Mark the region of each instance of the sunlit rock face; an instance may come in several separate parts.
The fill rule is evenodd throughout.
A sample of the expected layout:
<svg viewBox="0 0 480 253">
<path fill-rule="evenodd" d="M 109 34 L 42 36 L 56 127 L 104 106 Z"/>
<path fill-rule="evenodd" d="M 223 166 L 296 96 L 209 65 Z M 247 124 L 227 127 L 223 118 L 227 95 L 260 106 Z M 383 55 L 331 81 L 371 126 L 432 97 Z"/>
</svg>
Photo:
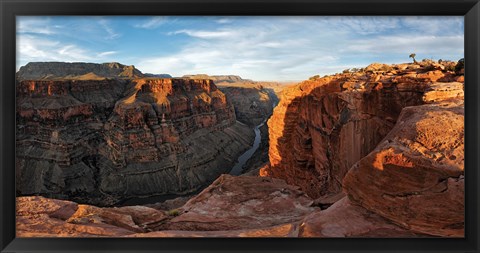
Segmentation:
<svg viewBox="0 0 480 253">
<path fill-rule="evenodd" d="M 360 237 L 379 238 L 406 238 L 431 237 L 427 234 L 417 233 L 405 228 L 399 226 L 384 218 L 379 215 L 353 203 L 346 196 L 325 210 L 316 210 L 305 217 L 302 221 L 299 227 L 299 237 L 320 237 L 325 238 L 332 237 L 336 238 L 351 237 L 356 238 Z"/>
<path fill-rule="evenodd" d="M 298 86 L 284 92 L 284 96 L 270 121 L 270 165 L 261 170 L 261 175 L 281 178 L 292 184 L 300 186 L 309 196 L 325 198 L 345 191 L 349 197 L 348 204 L 331 206 L 340 209 L 351 204 L 362 207 L 380 217 L 414 233 L 438 236 L 461 237 L 464 232 L 464 175 L 463 171 L 464 133 L 463 77 L 430 62 L 423 62 L 418 65 L 407 64 L 397 65 L 371 65 L 360 72 L 339 74 L 305 82 Z M 318 217 L 306 223 L 305 236 L 322 236 L 326 233 L 311 230 L 327 221 L 322 217 L 329 214 L 320 212 Z"/>
<path fill-rule="evenodd" d="M 300 220 L 307 214 L 319 208 L 312 207 L 313 201 L 295 186 L 287 185 L 283 180 L 277 179 L 248 176 L 241 176 L 237 177 L 228 175 L 223 175 L 199 194 L 188 201 L 185 205 L 178 209 L 180 214 L 168 222 L 156 228 L 156 230 L 183 230 L 202 231 L 252 229 L 265 228 L 288 223 L 294 223 Z"/>
<path fill-rule="evenodd" d="M 65 79 L 58 77 L 39 80 L 19 80 L 17 84 L 17 147 L 16 168 L 17 192 L 21 195 L 41 194 L 51 197 L 76 200 L 81 203 L 109 205 L 130 197 L 188 193 L 194 191 L 217 178 L 220 174 L 228 172 L 238 157 L 253 141 L 253 131 L 246 126 L 236 122 L 233 106 L 211 80 L 141 78 L 110 78 L 100 77 L 94 78 Z M 24 77 L 29 75 L 23 71 L 18 74 Z M 36 65 L 38 72 L 46 72 Z M 101 66 L 97 73 L 104 73 Z"/>
<path fill-rule="evenodd" d="M 404 107 L 422 104 L 442 98 L 463 98 L 463 87 L 461 83 L 456 82 L 458 78 L 454 72 L 444 70 L 427 62 L 422 62 L 423 65 L 403 64 L 395 65 L 373 64 L 360 71 L 338 74 L 304 82 L 297 86 L 284 90 L 279 106 L 275 108 L 274 113 L 269 122 L 270 147 L 269 154 L 271 166 L 263 170 L 262 174 L 284 179 L 289 183 L 299 186 L 312 197 L 316 198 L 336 194 L 342 189 L 342 180 L 350 167 L 373 150 L 394 126 L 401 111 Z"/>
<path fill-rule="evenodd" d="M 260 124 L 272 114 L 274 108 L 278 102 L 277 95 L 286 85 L 276 82 L 253 81 L 248 79 L 244 79 L 235 75 L 215 75 L 211 76 L 203 74 L 199 74 L 195 75 L 186 75 L 182 77 L 199 80 L 213 80 L 220 90 L 224 93 L 234 106 L 237 120 L 252 127 Z"/>
<path fill-rule="evenodd" d="M 133 237 L 287 237 L 298 236 L 298 224 L 304 216 L 320 208 L 310 206 L 313 201 L 295 186 L 287 185 L 283 180 L 248 176 L 239 177 L 227 175 L 222 175 L 212 184 L 179 208 L 170 210 L 163 210 L 142 206 L 128 206 L 116 208 L 104 208 L 67 201 L 38 197 L 17 197 L 17 237 L 86 237 L 97 236 L 122 237 L 126 236 Z"/>
<path fill-rule="evenodd" d="M 463 237 L 465 217 L 464 178 L 464 108 L 463 101 L 457 101 L 408 107 L 403 110 L 395 127 L 372 152 L 353 166 L 344 179 L 344 186 L 351 199 L 367 209 L 379 214 L 406 228 L 419 232 L 442 236 Z"/>
</svg>

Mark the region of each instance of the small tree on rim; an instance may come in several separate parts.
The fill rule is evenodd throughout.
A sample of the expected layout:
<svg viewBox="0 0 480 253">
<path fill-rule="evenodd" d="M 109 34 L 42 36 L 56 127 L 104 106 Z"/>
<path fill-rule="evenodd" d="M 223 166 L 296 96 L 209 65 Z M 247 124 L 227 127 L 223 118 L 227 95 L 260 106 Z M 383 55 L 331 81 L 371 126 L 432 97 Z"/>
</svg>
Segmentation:
<svg viewBox="0 0 480 253">
<path fill-rule="evenodd" d="M 409 58 L 412 58 L 414 63 L 417 64 L 416 58 L 415 60 L 416 55 L 417 54 L 413 53 L 409 55 Z"/>
</svg>

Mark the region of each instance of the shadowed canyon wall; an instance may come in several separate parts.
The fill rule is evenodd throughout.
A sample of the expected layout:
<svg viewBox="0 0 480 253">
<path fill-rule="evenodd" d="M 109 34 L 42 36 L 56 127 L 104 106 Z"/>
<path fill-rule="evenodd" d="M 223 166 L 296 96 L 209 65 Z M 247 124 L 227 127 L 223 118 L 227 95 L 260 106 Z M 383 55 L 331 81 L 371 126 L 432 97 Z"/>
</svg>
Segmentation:
<svg viewBox="0 0 480 253">
<path fill-rule="evenodd" d="M 113 79 L 103 78 L 94 80 L 20 80 L 17 85 L 17 193 L 21 195 L 41 194 L 47 196 L 100 205 L 110 205 L 129 197 L 188 193 L 198 189 L 229 170 L 239 155 L 248 148 L 254 137 L 250 128 L 236 122 L 233 106 L 211 80 L 141 78 L 133 79 Z"/>
</svg>

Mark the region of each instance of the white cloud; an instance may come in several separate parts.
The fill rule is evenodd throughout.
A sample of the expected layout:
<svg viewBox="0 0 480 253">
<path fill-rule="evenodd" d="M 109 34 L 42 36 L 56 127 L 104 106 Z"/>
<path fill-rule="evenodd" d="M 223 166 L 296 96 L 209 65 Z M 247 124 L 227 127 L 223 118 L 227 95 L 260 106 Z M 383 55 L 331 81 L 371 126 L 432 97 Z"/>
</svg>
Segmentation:
<svg viewBox="0 0 480 253">
<path fill-rule="evenodd" d="M 142 71 L 154 73 L 169 73 L 175 76 L 198 73 L 215 74 L 236 74 L 246 78 L 261 80 L 268 80 L 281 79 L 288 80 L 306 78 L 313 71 L 318 70 L 319 66 L 335 62 L 338 58 L 333 56 L 330 48 L 323 48 L 316 41 L 306 37 L 292 37 L 298 27 L 294 25 L 271 26 L 267 21 L 264 25 L 236 27 L 227 27 L 223 29 L 207 30 L 180 30 L 170 34 L 186 34 L 192 37 L 192 41 L 186 45 L 181 51 L 166 56 L 144 59 L 135 65 Z M 324 33 L 317 36 L 325 37 Z M 295 68 L 298 73 L 293 73 Z"/>
<path fill-rule="evenodd" d="M 221 19 L 217 19 L 216 22 L 220 24 L 228 24 L 233 22 L 233 19 L 231 18 L 219 18 Z"/>
<path fill-rule="evenodd" d="M 97 57 L 101 58 L 107 56 L 113 55 L 119 53 L 116 51 L 105 51 L 107 52 L 102 52 L 97 54 Z"/>
<path fill-rule="evenodd" d="M 109 51 L 97 53 L 74 44 L 64 44 L 59 41 L 47 39 L 32 35 L 21 34 L 17 36 L 17 69 L 29 62 L 48 61 L 77 62 L 94 62 L 114 54 L 118 52 L 115 51 Z"/>
<path fill-rule="evenodd" d="M 368 52 L 380 54 L 382 53 L 386 54 L 399 53 L 407 54 L 408 53 L 415 52 L 417 55 L 422 54 L 437 54 L 441 52 L 449 52 L 454 54 L 459 53 L 463 53 L 464 49 L 463 45 L 464 41 L 463 35 L 447 36 L 427 36 L 409 34 L 405 35 L 401 35 L 383 36 L 372 39 L 367 39 L 355 41 L 355 43 L 349 46 L 346 50 L 348 52 L 356 51 L 357 52 Z"/>
<path fill-rule="evenodd" d="M 73 59 L 76 61 L 78 61 L 91 60 L 92 58 L 88 53 L 87 51 L 74 45 L 66 45 L 56 49 L 56 51 L 58 55 L 52 57 L 59 59 Z"/>
<path fill-rule="evenodd" d="M 306 17 L 263 17 L 253 21 L 245 19 L 232 25 L 226 24 L 219 29 L 185 29 L 172 32 L 170 34 L 185 34 L 193 38 L 180 51 L 164 56 L 145 59 L 136 64 L 142 71 L 157 73 L 169 73 L 176 76 L 199 73 L 214 74 L 236 74 L 246 78 L 260 80 L 305 79 L 313 75 L 339 72 L 346 68 L 359 67 L 372 61 L 385 61 L 385 59 L 403 59 L 402 55 L 414 52 L 427 58 L 440 52 L 450 52 L 454 55 L 463 54 L 463 35 L 443 35 L 440 29 L 436 35 L 420 34 L 404 23 L 404 19 L 399 17 L 328 17 L 324 18 Z"/>
<path fill-rule="evenodd" d="M 191 30 L 181 30 L 170 33 L 170 35 L 183 34 L 185 34 L 189 36 L 204 39 L 215 39 L 232 37 L 238 35 L 238 32 L 237 32 L 230 30 L 219 30 L 213 31 L 197 30 L 199 31 Z"/>
<path fill-rule="evenodd" d="M 441 34 L 446 35 L 457 34 L 463 34 L 463 17 L 450 16 L 442 17 L 437 17 L 413 16 L 409 16 L 401 19 L 402 25 L 417 32 L 421 32 L 423 36 L 424 35 L 428 35 Z"/>
<path fill-rule="evenodd" d="M 148 29 L 153 29 L 158 27 L 166 23 L 167 21 L 167 17 L 154 17 L 145 22 L 144 23 L 135 25 L 135 27 L 139 28 Z"/>
<path fill-rule="evenodd" d="M 17 18 L 17 33 L 25 33 L 38 34 L 51 35 L 57 33 L 58 27 L 52 26 L 51 27 L 49 19 L 34 17 L 30 17 L 27 19 L 20 17 L 21 18 Z"/>
<path fill-rule="evenodd" d="M 121 36 L 118 32 L 117 34 L 113 28 L 112 28 L 107 20 L 101 19 L 99 22 L 100 25 L 105 31 L 108 34 L 105 38 L 105 39 L 110 40 L 116 39 L 120 37 Z"/>
<path fill-rule="evenodd" d="M 322 20 L 323 25 L 333 25 L 332 29 L 333 28 L 339 30 L 346 31 L 362 35 L 369 35 L 381 33 L 390 30 L 398 28 L 400 25 L 399 19 L 395 17 L 358 17 L 349 16 L 345 17 L 328 17 Z"/>
</svg>

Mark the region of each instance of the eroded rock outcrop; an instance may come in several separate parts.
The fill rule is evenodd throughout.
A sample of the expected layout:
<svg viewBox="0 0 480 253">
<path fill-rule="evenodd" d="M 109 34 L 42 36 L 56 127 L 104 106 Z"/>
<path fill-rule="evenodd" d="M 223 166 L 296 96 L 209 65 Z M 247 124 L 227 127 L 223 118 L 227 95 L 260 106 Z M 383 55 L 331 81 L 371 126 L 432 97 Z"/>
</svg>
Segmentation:
<svg viewBox="0 0 480 253">
<path fill-rule="evenodd" d="M 239 177 L 227 175 L 221 175 L 217 180 L 195 197 L 191 199 L 183 206 L 179 210 L 180 215 L 174 218 L 167 223 L 155 230 L 187 230 L 196 231 L 203 230 L 207 231 L 212 230 L 232 230 L 262 228 L 271 227 L 277 225 L 299 221 L 304 216 L 317 208 L 311 207 L 312 200 L 294 186 L 288 185 L 282 180 L 276 179 L 247 176 L 243 176 Z"/>
<path fill-rule="evenodd" d="M 103 208 L 87 205 L 81 205 L 74 202 L 51 199 L 40 197 L 17 197 L 17 237 L 46 237 L 50 236 L 69 237 L 73 236 L 82 237 L 96 236 L 167 237 L 281 237 L 298 235 L 298 223 L 305 215 L 319 209 L 311 206 L 312 200 L 293 186 L 287 185 L 283 180 L 267 178 L 223 175 L 211 185 L 180 208 L 172 210 L 159 210 L 143 206 L 128 206 L 116 208 Z"/>
<path fill-rule="evenodd" d="M 373 64 L 359 72 L 338 74 L 304 82 L 297 86 L 284 90 L 282 98 L 269 122 L 270 146 L 269 155 L 271 165 L 260 172 L 263 174 L 284 179 L 291 184 L 298 185 L 313 198 L 323 197 L 336 194 L 342 190 L 342 179 L 350 168 L 358 161 L 372 151 L 394 126 L 401 111 L 404 107 L 423 104 L 428 100 L 444 98 L 463 98 L 463 88 L 457 81 L 462 79 L 452 71 L 443 70 L 430 62 L 422 62 L 423 65 L 406 64 L 392 65 Z"/>
<path fill-rule="evenodd" d="M 99 205 L 110 205 L 130 197 L 170 194 L 182 194 L 195 191 L 209 183 L 233 166 L 238 156 L 251 145 L 254 135 L 250 128 L 236 122 L 233 106 L 211 80 L 141 78 L 133 79 L 126 78 L 83 80 L 58 79 L 54 80 L 20 80 L 17 85 L 17 178 L 17 192 L 21 195 L 42 194 L 52 197 Z M 51 63 L 47 63 L 43 70 L 37 64 L 27 65 L 28 69 L 21 72 L 24 77 L 29 68 L 38 67 L 38 72 L 49 73 Z M 77 64 L 71 65 L 64 63 L 68 71 L 77 69 Z M 105 74 L 102 66 L 97 72 Z M 87 64 L 81 68 L 91 67 Z"/>
<path fill-rule="evenodd" d="M 463 236 L 465 203 L 464 192 L 464 111 L 463 101 L 445 102 L 404 108 L 395 127 L 372 152 L 353 166 L 344 179 L 344 187 L 351 199 L 368 209 L 410 230 L 440 236 Z"/>
<path fill-rule="evenodd" d="M 167 216 L 161 211 L 145 207 L 137 206 L 117 208 L 100 208 L 93 206 L 85 205 L 81 205 L 74 202 L 46 198 L 45 197 L 17 197 L 17 203 L 16 228 L 18 237 L 70 237 L 74 236 L 79 237 L 104 236 L 109 237 L 124 236 L 145 231 L 146 224 L 158 222 L 164 220 Z"/>
<path fill-rule="evenodd" d="M 338 201 L 326 210 L 318 210 L 306 216 L 302 221 L 299 227 L 299 237 L 350 237 L 391 238 L 406 237 L 410 238 L 415 237 L 428 237 L 428 235 L 413 232 L 405 228 L 403 228 L 382 217 L 381 216 L 362 207 L 352 203 L 349 199 L 345 197 Z"/>
<path fill-rule="evenodd" d="M 368 236 L 374 234 L 414 236 L 420 235 L 462 237 L 464 232 L 464 128 L 463 77 L 427 61 L 417 65 L 370 65 L 365 73 L 345 73 L 306 82 L 285 93 L 269 124 L 271 128 L 270 158 L 271 165 L 262 169 L 260 174 L 283 178 L 292 184 L 298 185 L 311 196 L 323 199 L 334 196 L 343 189 L 348 194 L 348 198 L 336 203 L 326 210 L 312 214 L 304 220 L 304 228 L 300 231 L 306 236 Z M 338 217 L 337 212 L 350 212 L 355 219 L 348 221 L 348 217 Z M 329 221 L 343 219 L 347 222 L 343 226 Z M 370 216 L 378 218 L 365 219 Z M 386 70 L 379 74 L 380 69 Z"/>
</svg>

